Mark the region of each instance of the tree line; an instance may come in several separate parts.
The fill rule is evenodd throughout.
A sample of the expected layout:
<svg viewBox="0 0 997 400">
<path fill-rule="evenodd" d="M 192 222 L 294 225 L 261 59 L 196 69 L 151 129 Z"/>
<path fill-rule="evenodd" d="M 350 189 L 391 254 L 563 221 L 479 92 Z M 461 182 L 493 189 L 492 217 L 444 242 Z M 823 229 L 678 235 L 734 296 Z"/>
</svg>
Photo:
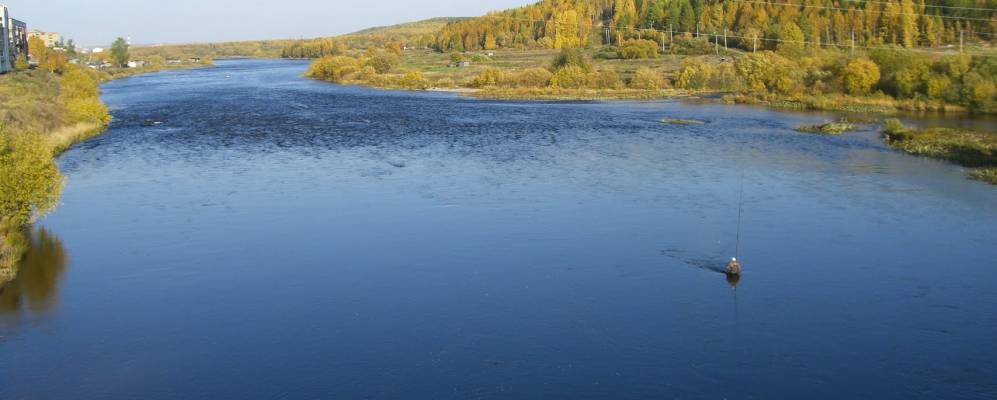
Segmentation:
<svg viewBox="0 0 997 400">
<path fill-rule="evenodd" d="M 817 46 L 829 44 L 850 45 L 853 40 L 859 45 L 935 46 L 957 43 L 962 40 L 991 41 L 997 33 L 997 14 L 993 10 L 995 2 L 991 0 L 644 0 L 545 0 L 535 4 L 449 24 L 437 35 L 433 47 L 441 51 L 470 51 L 502 47 L 563 48 L 618 44 L 627 39 L 644 38 L 661 42 L 672 40 L 671 35 L 718 34 L 723 31 L 736 32 L 739 38 L 730 39 L 730 45 L 744 49 L 775 48 L 775 40 L 795 40 Z M 785 37 L 787 31 L 799 31 L 799 35 Z"/>
</svg>

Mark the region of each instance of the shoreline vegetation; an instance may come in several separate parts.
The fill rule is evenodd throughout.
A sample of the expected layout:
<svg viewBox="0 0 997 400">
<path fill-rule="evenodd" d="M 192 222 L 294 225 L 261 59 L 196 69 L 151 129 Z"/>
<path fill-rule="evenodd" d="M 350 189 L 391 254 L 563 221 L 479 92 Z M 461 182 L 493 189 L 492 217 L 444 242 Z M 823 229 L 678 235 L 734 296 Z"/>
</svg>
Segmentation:
<svg viewBox="0 0 997 400">
<path fill-rule="evenodd" d="M 27 231 L 34 220 L 52 211 L 57 205 L 64 180 L 55 161 L 57 156 L 75 144 L 103 133 L 112 119 L 99 97 L 99 85 L 104 82 L 140 74 L 173 69 L 186 69 L 204 66 L 204 64 L 158 65 L 136 68 L 121 67 L 99 70 L 72 64 L 62 55 L 33 48 L 32 52 L 39 64 L 34 69 L 24 66 L 21 70 L 0 76 L 0 155 L 0 288 L 16 278 L 18 264 L 27 250 L 28 242 Z"/>
<path fill-rule="evenodd" d="M 898 119 L 889 119 L 884 122 L 884 127 L 882 132 L 887 145 L 893 148 L 909 154 L 945 160 L 970 169 L 968 174 L 970 178 L 997 185 L 997 134 L 990 132 L 978 132 L 961 129 L 945 128 L 922 128 L 918 129 L 905 127 Z"/>
<path fill-rule="evenodd" d="M 811 133 L 829 135 L 839 135 L 848 132 L 853 131 L 857 129 L 857 126 L 846 120 L 843 119 L 836 122 L 827 122 L 822 124 L 808 125 L 804 125 L 796 127 L 796 131 L 803 133 Z"/>
</svg>

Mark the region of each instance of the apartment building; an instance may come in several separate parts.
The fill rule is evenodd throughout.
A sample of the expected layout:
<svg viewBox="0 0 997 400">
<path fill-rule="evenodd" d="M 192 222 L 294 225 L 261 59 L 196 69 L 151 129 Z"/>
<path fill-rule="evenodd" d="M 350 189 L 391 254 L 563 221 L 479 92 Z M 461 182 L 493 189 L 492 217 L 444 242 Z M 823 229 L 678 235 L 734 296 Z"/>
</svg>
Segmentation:
<svg viewBox="0 0 997 400">
<path fill-rule="evenodd" d="M 31 30 L 33 31 L 28 32 L 28 38 L 33 38 L 37 37 L 43 41 L 46 47 L 55 47 L 58 42 L 60 41 L 61 37 L 58 33 L 54 32 L 46 32 L 35 30 Z"/>
<path fill-rule="evenodd" d="M 16 59 L 19 55 L 24 55 L 26 58 L 28 53 L 27 34 L 27 25 L 23 22 L 10 17 L 9 9 L 4 5 L 0 4 L 0 73 L 5 73 L 13 70 Z"/>
</svg>

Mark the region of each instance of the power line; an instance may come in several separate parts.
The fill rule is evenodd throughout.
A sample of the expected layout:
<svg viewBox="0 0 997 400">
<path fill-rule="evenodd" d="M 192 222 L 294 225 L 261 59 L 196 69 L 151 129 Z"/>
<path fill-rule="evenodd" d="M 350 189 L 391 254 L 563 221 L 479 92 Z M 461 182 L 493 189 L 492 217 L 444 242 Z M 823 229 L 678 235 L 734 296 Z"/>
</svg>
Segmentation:
<svg viewBox="0 0 997 400">
<path fill-rule="evenodd" d="M 986 11 L 997 12 L 997 8 L 987 8 L 965 7 L 950 6 L 940 5 L 934 5 L 924 4 L 917 6 L 922 6 L 926 8 L 936 8 L 958 10 Z M 899 3 L 885 1 L 867 0 L 841 0 L 843 1 L 859 3 L 873 3 L 880 4 L 895 5 Z"/>
<path fill-rule="evenodd" d="M 734 38 L 748 40 L 759 40 L 768 42 L 783 43 L 791 43 L 807 45 L 825 46 L 832 45 L 839 48 L 840 44 L 826 43 L 803 40 L 789 40 L 774 38 L 768 38 L 756 36 L 744 36 L 736 32 L 728 31 L 728 38 Z M 855 48 L 874 50 L 907 51 L 934 54 L 938 54 L 938 51 L 929 49 L 908 48 L 888 46 L 867 46 L 854 45 Z M 662 34 L 669 32 L 653 28 L 641 28 L 590 23 L 588 24 L 581 22 L 576 25 L 588 25 L 589 27 L 633 31 L 650 31 Z M 549 20 L 542 20 L 525 18 L 502 16 L 497 15 L 495 16 L 485 16 L 481 18 L 498 18 L 510 20 L 518 20 L 526 22 L 547 24 L 552 23 L 558 26 L 567 25 L 551 19 Z M 997 56 L 997 52 L 985 52 L 963 52 L 963 54 L 983 56 Z M 686 34 L 695 35 L 695 32 L 681 31 L 669 31 L 675 34 Z M 708 37 L 712 34 L 704 34 Z M 713 34 L 715 36 L 719 37 L 719 35 Z"/>
<path fill-rule="evenodd" d="M 782 3 L 778 3 L 760 0 L 731 0 L 737 2 L 758 3 L 782 6 L 798 6 L 794 4 Z M 997 37 L 997 33 L 991 33 L 969 30 L 963 30 L 964 33 L 981 37 Z M 896 14 L 898 13 L 876 11 L 872 10 L 865 10 L 854 8 L 845 9 L 841 8 L 830 8 L 837 10 L 843 10 L 859 12 L 866 12 L 882 14 Z M 901 13 L 903 15 L 922 16 L 932 18 L 936 17 L 940 18 L 957 19 L 969 19 L 964 17 L 950 17 L 937 15 Z M 525 18 L 511 17 L 507 17 L 498 15 L 492 16 L 484 16 L 479 18 L 484 18 L 488 17 L 493 18 L 516 19 L 529 20 Z M 821 8 L 827 9 L 829 7 L 817 6 L 798 5 L 802 7 Z M 530 20 L 546 24 L 549 20 Z M 620 30 L 627 29 L 635 29 L 628 27 L 621 27 L 617 26 L 616 29 Z M 557 24 L 559 23 L 551 18 L 549 22 Z M 978 18 L 975 20 L 986 21 L 991 20 Z M 591 26 L 598 27 L 598 24 L 593 23 Z M 654 28 L 636 28 L 641 30 Z M 700 32 L 694 32 L 698 36 Z M 603 24 L 602 26 L 612 26 Z"/>
<path fill-rule="evenodd" d="M 898 15 L 920 16 L 936 18 L 972 21 L 979 21 L 990 22 L 992 19 L 982 18 L 937 15 L 913 13 L 872 10 L 867 10 L 855 8 L 844 8 L 840 7 L 799 4 L 786 3 L 757 0 L 731 0 L 737 2 L 752 3 L 779 6 L 804 8 L 808 8 L 840 11 L 845 12 L 862 12 L 875 14 Z"/>
</svg>

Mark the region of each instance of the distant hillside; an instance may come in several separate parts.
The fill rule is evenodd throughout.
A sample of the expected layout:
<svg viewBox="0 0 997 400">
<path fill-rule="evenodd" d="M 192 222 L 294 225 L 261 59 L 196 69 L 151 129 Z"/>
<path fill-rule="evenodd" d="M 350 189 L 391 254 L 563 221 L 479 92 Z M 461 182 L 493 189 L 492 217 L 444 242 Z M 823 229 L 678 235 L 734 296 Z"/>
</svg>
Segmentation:
<svg viewBox="0 0 997 400">
<path fill-rule="evenodd" d="M 293 42 L 283 49 L 280 57 L 291 58 L 315 58 L 327 55 L 338 55 L 343 54 L 349 49 L 364 49 L 374 47 L 386 47 L 393 46 L 399 48 L 403 46 L 424 47 L 429 47 L 435 42 L 437 33 L 448 25 L 469 19 L 469 18 L 446 17 L 448 18 L 437 18 L 388 26 L 370 28 L 347 34 L 334 37 L 304 40 Z"/>
<path fill-rule="evenodd" d="M 322 38 L 246 41 L 214 43 L 203 43 L 134 47 L 132 51 L 133 57 L 146 58 L 156 55 L 166 59 L 175 59 L 191 57 L 212 58 L 243 57 L 272 58 L 283 57 L 305 57 L 305 54 L 294 54 L 308 48 L 327 46 L 331 48 L 338 42 L 344 47 L 363 48 L 371 46 L 381 46 L 391 42 L 412 43 L 427 47 L 434 42 L 437 33 L 449 24 L 468 19 L 469 18 L 446 17 L 448 18 L 437 18 L 388 26 L 374 27 L 347 34 Z"/>
<path fill-rule="evenodd" d="M 937 46 L 959 44 L 961 31 L 966 40 L 992 42 L 997 34 L 997 3 L 991 0 L 544 0 L 535 4 L 449 24 L 439 33 L 433 46 L 441 51 L 490 49 L 501 47 L 559 48 L 618 43 L 622 40 L 641 38 L 663 41 L 669 30 L 683 35 L 723 33 L 725 29 L 734 46 L 749 48 L 755 45 L 774 47 L 780 41 L 805 42 L 809 45 L 828 44 L 850 45 L 853 37 L 858 45 Z"/>
<path fill-rule="evenodd" d="M 341 36 L 410 36 L 426 34 L 435 34 L 448 24 L 465 20 L 472 19 L 467 17 L 440 17 L 420 21 L 403 23 L 395 25 L 372 27 Z"/>
</svg>

